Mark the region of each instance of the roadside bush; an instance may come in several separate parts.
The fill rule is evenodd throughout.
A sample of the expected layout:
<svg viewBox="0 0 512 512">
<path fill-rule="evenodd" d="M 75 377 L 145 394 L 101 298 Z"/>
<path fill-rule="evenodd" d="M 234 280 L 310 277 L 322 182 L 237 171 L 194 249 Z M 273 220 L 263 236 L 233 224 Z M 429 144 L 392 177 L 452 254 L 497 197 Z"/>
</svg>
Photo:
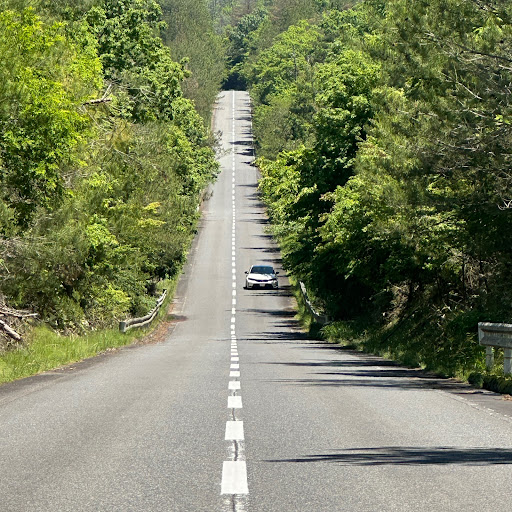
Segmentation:
<svg viewBox="0 0 512 512">
<path fill-rule="evenodd" d="M 508 377 L 503 377 L 491 375 L 487 376 L 484 376 L 483 379 L 482 387 L 491 391 L 504 394 L 512 394 L 512 378 Z"/>
</svg>

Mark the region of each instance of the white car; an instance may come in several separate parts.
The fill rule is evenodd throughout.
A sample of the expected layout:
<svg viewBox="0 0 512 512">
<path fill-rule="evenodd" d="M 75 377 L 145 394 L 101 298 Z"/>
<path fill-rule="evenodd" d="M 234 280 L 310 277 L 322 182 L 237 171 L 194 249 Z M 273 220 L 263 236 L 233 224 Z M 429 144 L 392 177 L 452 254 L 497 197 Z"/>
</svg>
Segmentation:
<svg viewBox="0 0 512 512">
<path fill-rule="evenodd" d="M 245 286 L 246 289 L 251 289 L 257 287 L 268 287 L 274 289 L 278 289 L 278 283 L 277 276 L 280 272 L 275 272 L 273 266 L 263 265 L 252 265 L 250 270 L 245 272 L 246 275 Z"/>
</svg>

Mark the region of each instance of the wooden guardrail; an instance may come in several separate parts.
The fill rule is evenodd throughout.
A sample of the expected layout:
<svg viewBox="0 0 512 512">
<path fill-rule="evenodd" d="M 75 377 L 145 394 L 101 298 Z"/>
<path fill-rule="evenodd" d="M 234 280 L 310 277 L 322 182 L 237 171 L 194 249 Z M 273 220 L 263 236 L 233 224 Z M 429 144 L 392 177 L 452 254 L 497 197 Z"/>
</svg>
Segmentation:
<svg viewBox="0 0 512 512">
<path fill-rule="evenodd" d="M 146 315 L 144 317 L 131 319 L 126 320 L 119 323 L 119 330 L 123 333 L 132 328 L 138 328 L 143 327 L 150 324 L 156 316 L 158 312 L 164 301 L 167 294 L 167 290 L 164 290 L 163 294 L 158 298 L 155 308 L 154 308 Z"/>
<path fill-rule="evenodd" d="M 480 322 L 478 326 L 479 343 L 484 346 L 486 346 L 486 365 L 489 370 L 494 366 L 494 348 L 504 348 L 504 375 L 512 375 L 512 324 Z"/>
</svg>

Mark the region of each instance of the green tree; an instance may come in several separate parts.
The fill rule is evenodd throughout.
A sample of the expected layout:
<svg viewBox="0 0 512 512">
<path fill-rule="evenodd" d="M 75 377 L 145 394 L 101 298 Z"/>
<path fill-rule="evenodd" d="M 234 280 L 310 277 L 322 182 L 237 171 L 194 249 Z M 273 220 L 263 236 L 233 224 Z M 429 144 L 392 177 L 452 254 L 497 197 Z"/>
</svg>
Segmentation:
<svg viewBox="0 0 512 512">
<path fill-rule="evenodd" d="M 180 85 L 186 74 L 182 66 L 171 59 L 169 50 L 163 43 L 159 33 L 163 28 L 160 5 L 154 0 L 104 0 L 99 7 L 93 7 L 85 17 L 98 41 L 98 49 L 104 69 L 105 79 L 111 82 L 115 87 L 114 91 L 120 99 L 125 98 L 122 107 L 122 112 L 135 122 L 143 122 L 158 119 L 173 119 L 172 101 L 182 95 Z"/>
<path fill-rule="evenodd" d="M 221 35 L 215 31 L 213 19 L 205 0 L 159 0 L 166 25 L 162 32 L 163 41 L 170 47 L 174 58 L 186 61 L 186 69 L 190 71 L 181 85 L 185 96 L 193 101 L 198 111 L 208 125 L 211 114 L 212 107 L 225 75 L 224 49 Z"/>
<path fill-rule="evenodd" d="M 274 164 L 262 161 L 263 182 L 262 187 L 265 196 L 270 198 L 270 209 L 272 217 L 277 209 L 280 213 L 280 227 L 278 231 L 283 242 L 285 262 L 301 280 L 305 282 L 310 290 L 327 304 L 332 313 L 338 312 L 341 306 L 335 298 L 343 294 L 346 285 L 343 270 L 339 273 L 333 271 L 331 257 L 326 257 L 326 252 L 320 250 L 323 244 L 320 234 L 320 229 L 333 205 L 333 192 L 339 187 L 344 185 L 354 172 L 354 162 L 359 142 L 365 138 L 365 128 L 373 113 L 373 91 L 380 78 L 379 66 L 363 53 L 350 50 L 346 50 L 316 66 L 315 81 L 319 89 L 315 98 L 317 112 L 313 118 L 313 141 L 309 147 L 300 148 L 294 152 L 281 154 Z M 271 175 L 273 180 L 281 180 L 281 197 L 274 197 L 265 182 Z M 294 169 L 291 175 L 295 178 L 289 182 L 290 168 Z M 283 191 L 290 185 L 289 194 Z"/>
<path fill-rule="evenodd" d="M 229 75 L 224 84 L 225 89 L 231 88 L 244 89 L 247 85 L 245 78 L 241 74 L 243 65 L 249 53 L 252 37 L 255 32 L 268 17 L 268 10 L 263 7 L 259 7 L 253 11 L 245 15 L 244 14 L 234 27 L 229 26 L 226 31 L 227 39 L 227 48 L 226 52 L 227 58 L 227 64 L 229 71 Z"/>
<path fill-rule="evenodd" d="M 38 19 L 33 10 L 28 9 L 19 13 L 12 11 L 3 11 L 0 15 L 0 74 L 2 78 L 0 88 L 0 180 L 2 184 L 2 200 L 13 209 L 16 223 L 23 227 L 28 226 L 37 208 L 41 207 L 49 209 L 56 207 L 62 199 L 66 182 L 73 178 L 78 165 L 77 150 L 87 137 L 90 121 L 81 105 L 95 95 L 101 84 L 101 66 L 93 51 L 75 44 L 67 38 L 62 25 L 58 23 L 47 25 Z"/>
</svg>

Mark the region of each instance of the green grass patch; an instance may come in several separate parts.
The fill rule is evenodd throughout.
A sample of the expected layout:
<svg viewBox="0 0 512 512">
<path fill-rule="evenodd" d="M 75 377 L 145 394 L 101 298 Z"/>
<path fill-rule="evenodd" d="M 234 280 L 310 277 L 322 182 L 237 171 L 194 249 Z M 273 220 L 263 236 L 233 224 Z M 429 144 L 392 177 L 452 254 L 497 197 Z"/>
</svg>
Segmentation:
<svg viewBox="0 0 512 512">
<path fill-rule="evenodd" d="M 476 332 L 472 335 L 470 328 L 451 333 L 433 322 L 429 322 L 429 318 L 419 313 L 392 324 L 374 324 L 363 320 L 346 322 L 336 322 L 323 327 L 320 333 L 327 341 L 340 344 L 387 358 L 409 367 L 422 368 L 436 373 L 441 376 L 456 377 L 465 381 L 471 373 L 482 370 L 485 363 L 485 351 L 478 343 Z"/>
<path fill-rule="evenodd" d="M 320 334 L 322 338 L 331 343 L 336 343 L 346 347 L 364 351 L 366 343 L 371 336 L 369 329 L 369 326 L 363 325 L 354 321 L 350 321 L 343 322 L 339 321 L 328 324 L 321 329 Z"/>
<path fill-rule="evenodd" d="M 109 349 L 120 347 L 131 343 L 136 339 L 141 337 L 141 332 L 134 331 L 124 334 L 114 329 L 97 331 L 83 336 L 64 336 L 44 326 L 34 328 L 26 345 L 0 354 L 0 383 L 4 383 L 30 376 L 91 357 L 99 354 Z"/>
</svg>

